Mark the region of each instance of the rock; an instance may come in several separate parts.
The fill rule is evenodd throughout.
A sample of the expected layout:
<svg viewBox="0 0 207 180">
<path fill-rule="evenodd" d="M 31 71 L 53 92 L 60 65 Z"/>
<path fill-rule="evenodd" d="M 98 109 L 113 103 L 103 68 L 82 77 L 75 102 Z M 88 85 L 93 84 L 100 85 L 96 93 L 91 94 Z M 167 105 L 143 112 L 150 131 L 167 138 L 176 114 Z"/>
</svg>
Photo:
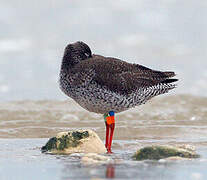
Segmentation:
<svg viewBox="0 0 207 180">
<path fill-rule="evenodd" d="M 183 159 L 184 158 L 198 158 L 199 156 L 200 155 L 196 154 L 195 150 L 194 150 L 188 146 L 187 145 L 185 149 L 185 146 L 176 146 L 178 147 L 171 146 L 165 145 L 167 146 L 150 146 L 139 149 L 133 156 L 134 159 L 137 160 L 156 160 L 163 159 L 167 158 L 172 160 L 174 159 L 178 160 L 179 158 L 179 157 Z M 170 157 L 172 158 L 169 158 Z"/>
<path fill-rule="evenodd" d="M 191 158 L 186 158 L 178 156 L 172 156 L 164 159 L 160 159 L 162 160 L 169 161 L 176 161 L 187 160 L 191 160 Z"/>
<path fill-rule="evenodd" d="M 62 154 L 81 153 L 105 153 L 106 151 L 106 149 L 103 143 L 96 133 L 94 131 L 90 130 L 78 130 L 76 131 L 62 132 L 57 134 L 57 136 L 49 139 L 45 146 L 42 147 L 41 150 L 43 152 L 54 154 Z"/>
<path fill-rule="evenodd" d="M 98 164 L 96 163 L 100 164 L 104 164 L 107 163 L 112 162 L 112 159 L 108 156 L 101 155 L 94 153 L 87 153 L 89 154 L 85 154 L 81 159 L 81 162 L 84 164 Z"/>
</svg>

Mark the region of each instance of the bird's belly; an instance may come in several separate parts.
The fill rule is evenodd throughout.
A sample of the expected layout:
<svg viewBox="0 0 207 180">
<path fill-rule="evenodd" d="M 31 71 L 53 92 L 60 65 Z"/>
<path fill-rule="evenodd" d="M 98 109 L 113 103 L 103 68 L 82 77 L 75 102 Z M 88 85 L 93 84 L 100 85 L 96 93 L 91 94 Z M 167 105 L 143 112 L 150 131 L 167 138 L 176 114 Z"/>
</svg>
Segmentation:
<svg viewBox="0 0 207 180">
<path fill-rule="evenodd" d="M 125 95 L 114 92 L 113 92 L 102 86 L 100 86 L 94 83 L 86 86 L 78 86 L 72 87 L 68 82 L 66 83 L 61 83 L 60 86 L 61 90 L 68 96 L 75 100 L 79 105 L 90 112 L 101 113 L 101 114 L 109 112 L 109 111 L 120 112 L 124 111 L 128 109 L 144 103 L 145 99 L 140 99 L 142 92 L 138 91 L 129 95 Z"/>
<path fill-rule="evenodd" d="M 74 99 L 80 106 L 89 111 L 92 112 L 103 114 L 108 112 L 111 111 L 117 112 L 121 112 L 128 109 L 128 107 L 122 105 L 118 105 L 114 102 L 109 101 L 111 100 L 103 99 L 98 99 L 91 97 L 81 97 Z"/>
<path fill-rule="evenodd" d="M 101 88 L 92 86 L 86 86 L 88 87 L 83 87 L 77 88 L 74 90 L 71 89 L 73 93 L 73 95 L 71 97 L 82 107 L 89 111 L 97 113 L 102 113 L 100 114 L 106 113 L 110 111 L 119 112 L 124 111 L 132 107 L 133 102 L 130 98 L 130 97 L 118 94 L 119 93 L 112 92 L 102 87 Z"/>
</svg>

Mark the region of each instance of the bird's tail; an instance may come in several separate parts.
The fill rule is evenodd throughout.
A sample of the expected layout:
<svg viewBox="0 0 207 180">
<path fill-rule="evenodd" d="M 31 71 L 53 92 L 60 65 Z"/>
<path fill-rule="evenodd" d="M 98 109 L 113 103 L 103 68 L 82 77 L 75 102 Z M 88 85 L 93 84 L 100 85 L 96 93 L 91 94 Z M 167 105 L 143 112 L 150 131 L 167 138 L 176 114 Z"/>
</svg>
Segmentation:
<svg viewBox="0 0 207 180">
<path fill-rule="evenodd" d="M 162 83 L 166 84 L 173 83 L 179 80 L 177 79 L 165 79 L 165 80 L 160 83 Z"/>
</svg>

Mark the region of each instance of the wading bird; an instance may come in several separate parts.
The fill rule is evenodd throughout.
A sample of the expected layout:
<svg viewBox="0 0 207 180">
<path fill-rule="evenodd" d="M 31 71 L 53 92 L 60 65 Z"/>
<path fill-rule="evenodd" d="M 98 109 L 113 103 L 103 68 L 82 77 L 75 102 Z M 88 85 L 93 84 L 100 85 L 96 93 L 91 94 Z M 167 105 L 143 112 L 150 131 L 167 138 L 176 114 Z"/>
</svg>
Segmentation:
<svg viewBox="0 0 207 180">
<path fill-rule="evenodd" d="M 67 45 L 65 49 L 62 61 L 60 73 L 60 79 L 59 81 L 61 90 L 68 96 L 75 100 L 82 107 L 91 112 L 99 113 L 104 115 L 106 130 L 106 135 L 105 146 L 108 152 L 111 153 L 111 147 L 114 129 L 115 127 L 115 118 L 114 120 L 115 113 L 121 112 L 133 107 L 143 104 L 150 99 L 155 96 L 166 93 L 177 86 L 173 83 L 179 79 L 174 79 L 175 73 L 173 72 L 163 72 L 150 69 L 141 65 L 128 63 L 122 60 L 110 57 L 105 57 L 100 55 L 92 54 L 91 50 L 88 45 L 79 41 L 68 45 Z"/>
</svg>

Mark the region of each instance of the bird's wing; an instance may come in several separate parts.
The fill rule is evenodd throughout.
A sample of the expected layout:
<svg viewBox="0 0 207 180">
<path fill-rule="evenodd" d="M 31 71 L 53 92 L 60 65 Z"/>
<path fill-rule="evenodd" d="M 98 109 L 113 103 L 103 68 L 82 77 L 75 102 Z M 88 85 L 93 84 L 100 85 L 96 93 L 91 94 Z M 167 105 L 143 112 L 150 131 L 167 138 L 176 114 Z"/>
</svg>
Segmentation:
<svg viewBox="0 0 207 180">
<path fill-rule="evenodd" d="M 170 78 L 175 76 L 176 74 L 174 72 L 170 71 L 165 72 L 154 70 L 151 69 L 141 65 L 137 64 L 133 64 L 133 65 L 135 72 L 138 72 L 151 78 L 151 79 L 158 80 L 162 80 Z"/>
<path fill-rule="evenodd" d="M 176 75 L 172 72 L 167 72 L 155 71 L 140 65 L 136 64 L 131 64 L 121 60 L 113 58 L 108 58 L 101 56 L 95 55 L 91 58 L 83 61 L 73 68 L 73 72 L 74 82 L 76 85 L 81 84 L 87 85 L 88 83 L 95 82 L 101 86 L 113 91 L 117 92 L 121 94 L 128 94 L 132 92 L 136 89 L 144 87 L 149 87 L 160 83 Z M 80 73 L 74 73 L 78 71 Z"/>
</svg>

